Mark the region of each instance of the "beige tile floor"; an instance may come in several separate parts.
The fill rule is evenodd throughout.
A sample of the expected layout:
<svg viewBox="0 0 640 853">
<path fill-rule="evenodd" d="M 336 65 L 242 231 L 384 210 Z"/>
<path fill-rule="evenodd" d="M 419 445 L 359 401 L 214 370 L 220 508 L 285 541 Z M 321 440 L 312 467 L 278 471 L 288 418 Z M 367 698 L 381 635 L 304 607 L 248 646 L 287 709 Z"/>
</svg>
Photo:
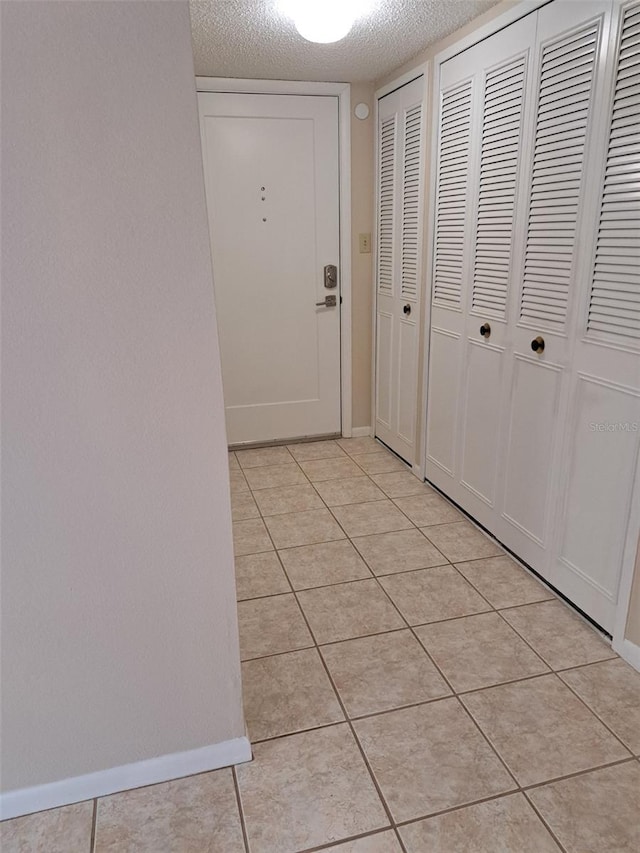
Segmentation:
<svg viewBox="0 0 640 853">
<path fill-rule="evenodd" d="M 640 842 L 640 675 L 619 659 L 597 633 L 376 442 L 361 438 L 240 451 L 230 455 L 239 618 L 246 718 L 255 756 L 251 763 L 12 820 L 0 825 L 1 853 L 298 853 L 318 850 L 339 853 L 638 853 Z"/>
</svg>

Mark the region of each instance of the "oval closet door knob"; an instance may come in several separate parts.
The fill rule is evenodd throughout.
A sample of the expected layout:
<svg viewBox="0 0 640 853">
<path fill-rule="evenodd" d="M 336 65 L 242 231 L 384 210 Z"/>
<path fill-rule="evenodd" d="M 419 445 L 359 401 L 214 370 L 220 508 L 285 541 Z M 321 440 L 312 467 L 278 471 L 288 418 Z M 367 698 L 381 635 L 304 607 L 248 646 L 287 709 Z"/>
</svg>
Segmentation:
<svg viewBox="0 0 640 853">
<path fill-rule="evenodd" d="M 491 324 L 484 322 L 480 328 L 480 335 L 487 338 L 489 337 L 491 333 L 491 329 L 490 325 Z"/>
<path fill-rule="evenodd" d="M 531 349 L 535 352 L 540 353 L 544 351 L 545 347 L 545 341 L 541 336 L 537 336 L 531 343 Z"/>
<path fill-rule="evenodd" d="M 410 315 L 411 311 L 411 305 L 409 304 L 405 304 L 403 308 L 403 311 L 405 315 Z"/>
</svg>

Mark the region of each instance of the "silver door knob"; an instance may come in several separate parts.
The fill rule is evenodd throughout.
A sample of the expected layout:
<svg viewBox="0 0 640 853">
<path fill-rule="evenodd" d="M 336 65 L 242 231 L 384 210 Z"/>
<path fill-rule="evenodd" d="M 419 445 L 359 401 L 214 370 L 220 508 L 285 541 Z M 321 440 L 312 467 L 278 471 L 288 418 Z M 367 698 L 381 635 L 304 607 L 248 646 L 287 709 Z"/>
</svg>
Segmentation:
<svg viewBox="0 0 640 853">
<path fill-rule="evenodd" d="M 337 299 L 336 295 L 332 294 L 331 295 L 327 295 L 323 301 L 314 303 L 319 307 L 336 307 L 337 303 Z"/>
</svg>

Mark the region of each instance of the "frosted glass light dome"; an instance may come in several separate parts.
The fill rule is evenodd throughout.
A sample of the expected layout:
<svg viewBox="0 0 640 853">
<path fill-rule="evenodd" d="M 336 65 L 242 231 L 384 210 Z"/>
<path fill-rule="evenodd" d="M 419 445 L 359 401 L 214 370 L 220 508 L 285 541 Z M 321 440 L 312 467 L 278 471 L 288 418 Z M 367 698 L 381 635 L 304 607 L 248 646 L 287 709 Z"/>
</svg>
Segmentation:
<svg viewBox="0 0 640 853">
<path fill-rule="evenodd" d="M 340 40 L 348 34 L 357 18 L 369 10 L 373 4 L 367 0 L 280 0 L 279 7 L 282 12 L 292 19 L 300 35 L 308 41 L 318 43 L 332 43 Z"/>
</svg>

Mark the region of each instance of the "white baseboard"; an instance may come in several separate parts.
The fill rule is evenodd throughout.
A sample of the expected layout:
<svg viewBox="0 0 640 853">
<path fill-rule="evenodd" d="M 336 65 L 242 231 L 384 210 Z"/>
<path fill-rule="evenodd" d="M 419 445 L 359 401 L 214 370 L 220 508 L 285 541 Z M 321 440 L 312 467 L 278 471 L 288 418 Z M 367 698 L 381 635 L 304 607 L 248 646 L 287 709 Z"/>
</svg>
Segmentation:
<svg viewBox="0 0 640 853">
<path fill-rule="evenodd" d="M 367 437 L 372 435 L 371 426 L 366 426 L 364 427 L 353 427 L 351 431 L 353 438 L 363 437 Z"/>
<path fill-rule="evenodd" d="M 614 646 L 614 650 L 628 663 L 637 670 L 640 671 L 640 646 L 635 644 L 629 640 L 623 639 L 617 648 L 615 643 Z"/>
<path fill-rule="evenodd" d="M 252 757 L 251 746 L 247 736 L 192 750 L 158 757 L 37 786 L 6 792 L 0 796 L 0 819 L 3 820 L 35 812 L 75 803 L 127 790 L 163 782 L 250 761 Z"/>
</svg>

